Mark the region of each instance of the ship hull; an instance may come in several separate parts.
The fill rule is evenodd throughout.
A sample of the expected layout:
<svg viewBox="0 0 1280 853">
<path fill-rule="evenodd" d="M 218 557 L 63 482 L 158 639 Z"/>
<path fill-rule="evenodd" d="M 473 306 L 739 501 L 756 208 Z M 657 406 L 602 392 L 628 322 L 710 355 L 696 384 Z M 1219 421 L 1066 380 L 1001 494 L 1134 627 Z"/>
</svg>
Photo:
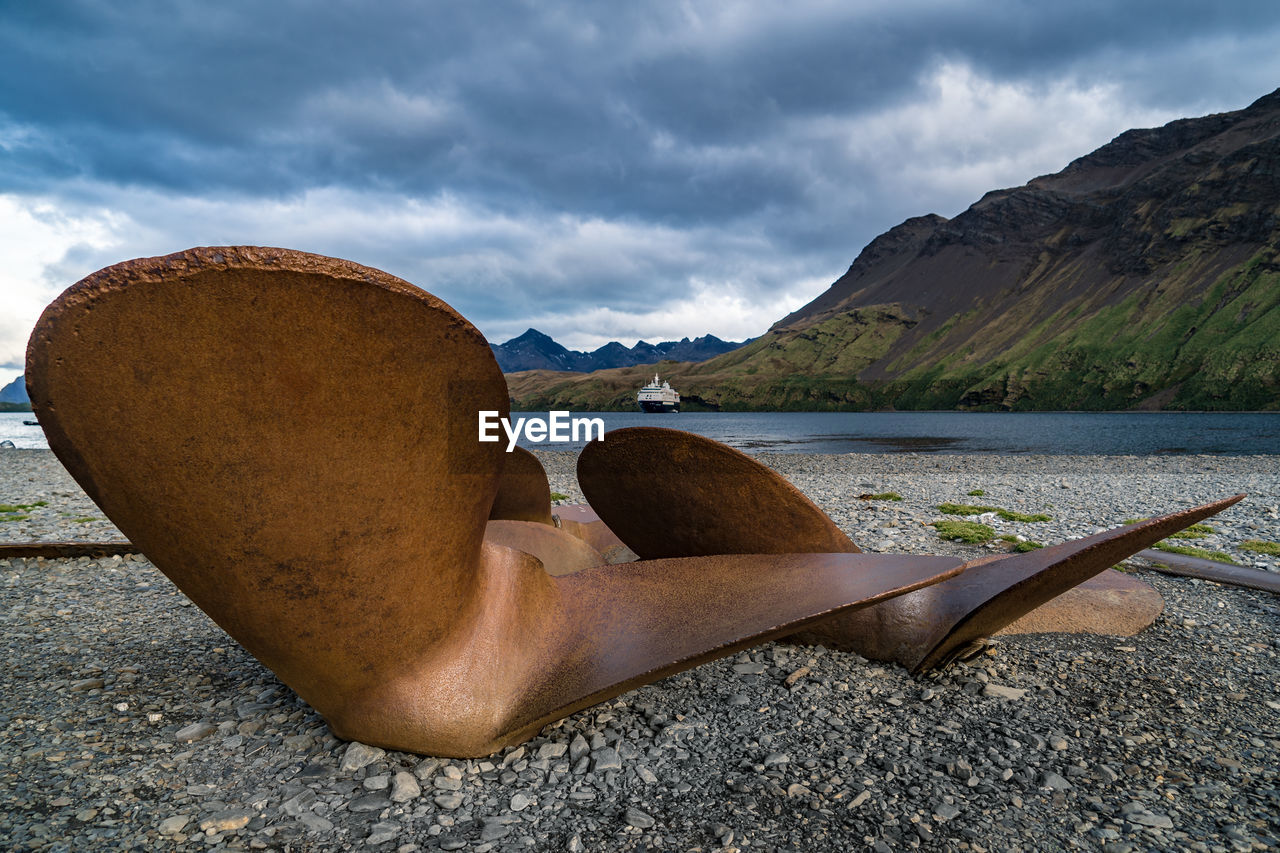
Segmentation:
<svg viewBox="0 0 1280 853">
<path fill-rule="evenodd" d="M 647 413 L 674 413 L 679 412 L 679 405 L 675 403 L 671 403 L 658 401 L 639 401 L 640 410 Z"/>
</svg>

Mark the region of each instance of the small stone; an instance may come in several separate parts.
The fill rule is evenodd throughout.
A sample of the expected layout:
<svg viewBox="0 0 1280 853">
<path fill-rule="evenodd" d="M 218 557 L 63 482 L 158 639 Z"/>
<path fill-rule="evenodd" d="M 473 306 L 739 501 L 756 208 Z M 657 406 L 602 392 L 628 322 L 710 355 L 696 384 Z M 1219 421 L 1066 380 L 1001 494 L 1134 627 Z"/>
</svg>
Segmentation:
<svg viewBox="0 0 1280 853">
<path fill-rule="evenodd" d="M 380 759 L 385 756 L 385 751 L 381 748 L 369 746 L 356 741 L 351 741 L 345 751 L 339 768 L 342 773 L 352 773 Z"/>
<path fill-rule="evenodd" d="M 190 820 L 190 817 L 186 815 L 175 815 L 160 822 L 158 826 L 158 831 L 163 835 L 172 835 L 180 833 Z"/>
<path fill-rule="evenodd" d="M 856 809 L 864 803 L 870 798 L 870 791 L 864 789 L 853 798 L 849 804 L 849 809 Z"/>
<path fill-rule="evenodd" d="M 646 813 L 632 806 L 626 809 L 624 815 L 624 819 L 627 824 L 642 830 L 652 828 L 656 822 L 654 818 Z"/>
<path fill-rule="evenodd" d="M 480 839 L 482 843 L 494 841 L 503 838 L 510 834 L 511 828 L 499 821 L 495 820 L 487 820 L 483 822 L 480 835 Z"/>
<path fill-rule="evenodd" d="M 380 774 L 365 778 L 362 783 L 362 787 L 366 790 L 375 791 L 386 789 L 390 784 L 390 778 L 389 774 Z"/>
<path fill-rule="evenodd" d="M 1058 736 L 1050 738 L 1048 742 L 1051 749 L 1055 751 L 1065 751 L 1068 747 L 1068 742 L 1065 738 Z"/>
<path fill-rule="evenodd" d="M 598 773 L 613 770 L 622 770 L 622 762 L 617 750 L 611 747 L 604 747 L 595 751 L 592 756 L 594 762 L 593 767 L 594 771 Z"/>
<path fill-rule="evenodd" d="M 72 683 L 68 689 L 72 691 L 84 691 L 94 689 L 99 689 L 104 687 L 106 682 L 101 678 L 89 678 Z"/>
<path fill-rule="evenodd" d="M 636 768 L 637 774 L 641 780 L 647 784 L 654 784 L 658 782 L 658 777 L 648 768 L 642 765 Z"/>
<path fill-rule="evenodd" d="M 552 759 L 559 758 L 565 755 L 568 749 L 568 745 L 558 742 L 549 742 L 542 745 L 539 749 L 537 755 L 537 759 Z"/>
<path fill-rule="evenodd" d="M 421 795 L 421 789 L 415 776 L 409 772 L 400 771 L 395 774 L 390 795 L 391 801 L 395 803 L 404 803 L 412 800 Z"/>
<path fill-rule="evenodd" d="M 1166 815 L 1153 813 L 1146 811 L 1127 815 L 1125 818 L 1131 822 L 1150 827 L 1164 829 L 1172 829 L 1174 825 L 1172 819 Z"/>
<path fill-rule="evenodd" d="M 811 670 L 810 666 L 802 666 L 788 675 L 784 680 L 786 687 L 793 687 L 796 683 L 810 674 Z"/>
<path fill-rule="evenodd" d="M 207 722 L 193 723 L 177 731 L 174 736 L 176 741 L 183 743 L 198 741 L 218 731 L 217 727 Z"/>
<path fill-rule="evenodd" d="M 439 846 L 441 850 L 450 851 L 458 850 L 468 845 L 465 839 L 452 836 L 448 837 L 442 837 L 439 842 Z"/>
<path fill-rule="evenodd" d="M 1072 785 L 1065 779 L 1056 773 L 1049 771 L 1042 773 L 1039 785 L 1053 790 L 1062 791 L 1071 789 Z"/>
<path fill-rule="evenodd" d="M 369 845 L 375 845 L 387 842 L 395 838 L 400 833 L 401 828 L 398 824 L 387 821 L 374 823 L 372 829 L 366 840 Z"/>
<path fill-rule="evenodd" d="M 735 673 L 747 675 L 757 675 L 765 673 L 769 667 L 763 663 L 750 662 L 732 665 Z"/>
<path fill-rule="evenodd" d="M 947 821 L 952 820 L 959 816 L 961 811 L 957 806 L 943 802 L 934 807 L 933 812 L 934 817 L 941 821 Z"/>
<path fill-rule="evenodd" d="M 230 809 L 218 812 L 200 821 L 199 827 L 202 831 L 219 833 L 233 831 L 243 828 L 253 818 L 253 813 L 247 810 L 239 809 Z"/>
<path fill-rule="evenodd" d="M 784 753 L 778 752 L 771 752 L 764 757 L 762 764 L 767 767 L 787 764 L 790 760 L 789 756 Z"/>
<path fill-rule="evenodd" d="M 1028 691 L 1025 689 L 1021 689 L 993 683 L 989 683 L 983 686 L 982 693 L 983 696 L 1001 698 L 1009 700 L 1019 700 L 1023 698 Z"/>
<path fill-rule="evenodd" d="M 346 809 L 351 812 L 374 812 L 379 811 L 390 806 L 392 801 L 383 793 L 371 793 L 356 798 L 349 802 Z"/>
<path fill-rule="evenodd" d="M 588 754 L 590 750 L 589 745 L 585 738 L 580 733 L 575 734 L 569 746 L 568 752 L 571 763 L 576 764 L 584 755 Z"/>
<path fill-rule="evenodd" d="M 513 795 L 510 801 L 510 806 L 511 810 L 517 812 L 522 811 L 530 806 L 536 804 L 536 800 L 522 793 L 518 793 Z"/>
<path fill-rule="evenodd" d="M 91 808 L 82 810 L 76 813 L 75 818 L 77 821 L 86 822 L 93 820 L 98 814 L 98 810 Z"/>
<path fill-rule="evenodd" d="M 463 797 L 459 794 L 451 793 L 437 795 L 432 799 L 439 808 L 452 811 L 458 809 L 463 803 Z"/>
<path fill-rule="evenodd" d="M 334 826 L 332 822 L 312 812 L 308 811 L 298 816 L 298 822 L 302 824 L 307 831 L 316 834 L 324 834 L 333 830 Z"/>
</svg>

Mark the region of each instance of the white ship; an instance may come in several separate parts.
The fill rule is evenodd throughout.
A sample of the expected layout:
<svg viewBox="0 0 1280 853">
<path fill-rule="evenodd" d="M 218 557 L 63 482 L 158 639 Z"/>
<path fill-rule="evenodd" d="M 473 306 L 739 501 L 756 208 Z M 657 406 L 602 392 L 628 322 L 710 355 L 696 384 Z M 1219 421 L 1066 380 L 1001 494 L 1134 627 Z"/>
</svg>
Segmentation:
<svg viewBox="0 0 1280 853">
<path fill-rule="evenodd" d="M 659 377 L 656 373 L 652 382 L 640 389 L 637 400 L 641 410 L 648 413 L 679 412 L 680 394 L 670 386 L 669 382 L 659 382 Z"/>
</svg>

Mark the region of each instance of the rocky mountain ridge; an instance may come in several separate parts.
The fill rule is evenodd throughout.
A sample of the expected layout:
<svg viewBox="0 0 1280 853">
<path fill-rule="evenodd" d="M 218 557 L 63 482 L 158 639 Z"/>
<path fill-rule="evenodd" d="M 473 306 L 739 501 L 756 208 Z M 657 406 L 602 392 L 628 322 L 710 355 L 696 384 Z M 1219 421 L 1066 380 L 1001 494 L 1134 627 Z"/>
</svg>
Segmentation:
<svg viewBox="0 0 1280 853">
<path fill-rule="evenodd" d="M 22 404 L 29 403 L 24 375 L 20 375 L 9 383 L 0 388 L 0 403 L 13 403 Z"/>
<path fill-rule="evenodd" d="M 703 399 L 710 408 L 835 410 L 902 409 L 1108 410 L 1123 409 L 1242 410 L 1280 409 L 1280 94 L 1279 89 L 1242 110 L 1172 122 L 1160 128 L 1131 130 L 1053 174 L 1035 178 L 1022 187 L 991 191 L 953 219 L 930 215 L 912 218 L 874 239 L 829 289 L 744 347 L 700 364 L 662 367 L 682 393 Z M 635 378 L 622 370 L 582 376 L 509 376 L 516 405 L 528 407 L 631 408 Z"/>
<path fill-rule="evenodd" d="M 708 334 L 691 340 L 687 336 L 679 341 L 665 341 L 654 345 L 640 339 L 632 348 L 613 341 L 591 352 L 569 350 L 545 334 L 531 328 L 519 336 L 501 344 L 490 344 L 503 373 L 527 370 L 544 370 L 582 372 L 652 363 L 668 359 L 687 362 L 698 362 L 726 353 L 743 346 L 745 342 L 727 342 Z"/>
</svg>

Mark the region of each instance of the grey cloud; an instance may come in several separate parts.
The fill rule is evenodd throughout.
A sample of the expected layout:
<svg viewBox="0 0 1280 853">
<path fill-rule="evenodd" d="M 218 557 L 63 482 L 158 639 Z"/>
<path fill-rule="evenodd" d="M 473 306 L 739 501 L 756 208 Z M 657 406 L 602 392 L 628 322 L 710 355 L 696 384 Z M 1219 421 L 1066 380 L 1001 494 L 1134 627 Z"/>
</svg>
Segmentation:
<svg viewBox="0 0 1280 853">
<path fill-rule="evenodd" d="M 0 90 L 0 192 L 62 199 L 71 206 L 120 208 L 136 233 L 63 260 L 58 274 L 119 260 L 122 252 L 161 253 L 203 242 L 286 242 L 380 266 L 440 292 L 472 319 L 514 329 L 522 316 L 570 313 L 592 303 L 638 313 L 657 300 L 678 300 L 699 280 L 763 301 L 808 277 L 834 279 L 869 238 L 913 214 L 958 212 L 996 180 L 1022 182 L 1033 175 L 983 164 L 1003 151 L 1041 150 L 1047 130 L 1013 124 L 1000 135 L 966 137 L 964 156 L 940 157 L 948 141 L 875 137 L 872 152 L 853 145 L 896 108 L 934 99 L 935 70 L 950 63 L 972 69 L 993 85 L 1016 84 L 1047 98 L 1057 83 L 1116 88 L 1119 108 L 1144 117 L 1240 106 L 1280 83 L 1280 62 L 1274 55 L 1280 11 L 1274 2 L 952 2 L 909 0 L 880 8 L 854 4 L 498 2 L 135 2 L 47 1 L 8 4 L 0 21 L 0 77 L 23 82 Z M 393 204 L 378 216 L 386 198 L 429 205 L 455 198 L 465 213 L 460 228 L 395 229 L 414 212 Z M 270 204 L 316 221 L 279 225 L 252 212 Z M 332 190 L 341 209 L 323 210 L 297 202 L 317 190 Z M 594 242 L 573 230 L 598 220 L 613 228 Z M 205 199 L 210 207 L 177 203 L 156 215 L 157 199 Z M 1052 171 L 1087 148 L 1024 168 Z M 952 178 L 945 186 L 921 186 L 932 174 Z M 1083 147 L 1106 141 L 1086 134 Z"/>
</svg>

